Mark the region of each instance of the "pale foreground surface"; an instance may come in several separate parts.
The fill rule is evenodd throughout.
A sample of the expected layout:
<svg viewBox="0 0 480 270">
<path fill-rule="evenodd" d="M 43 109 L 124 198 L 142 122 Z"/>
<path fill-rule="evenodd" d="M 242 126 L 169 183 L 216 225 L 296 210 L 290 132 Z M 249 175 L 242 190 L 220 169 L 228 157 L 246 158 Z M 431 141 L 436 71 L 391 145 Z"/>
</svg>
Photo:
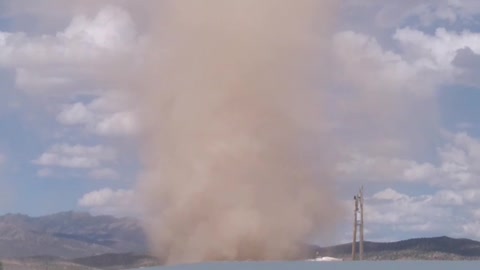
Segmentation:
<svg viewBox="0 0 480 270">
<path fill-rule="evenodd" d="M 457 270 L 472 269 L 477 269 L 480 265 L 480 261 L 457 261 L 453 262 L 439 261 L 404 262 L 396 261 L 391 261 L 389 262 L 265 262 L 225 263 L 210 263 L 172 266 L 166 267 L 148 268 L 148 270 L 245 270 L 249 269 L 258 270 L 316 270 L 321 269 L 328 270 L 332 269 L 339 270 L 348 270 L 352 269 L 361 270 L 382 270 L 386 269 L 391 270 L 402 270 L 406 269 L 411 270 L 415 269 L 430 270 L 449 270 L 453 269 Z"/>
</svg>

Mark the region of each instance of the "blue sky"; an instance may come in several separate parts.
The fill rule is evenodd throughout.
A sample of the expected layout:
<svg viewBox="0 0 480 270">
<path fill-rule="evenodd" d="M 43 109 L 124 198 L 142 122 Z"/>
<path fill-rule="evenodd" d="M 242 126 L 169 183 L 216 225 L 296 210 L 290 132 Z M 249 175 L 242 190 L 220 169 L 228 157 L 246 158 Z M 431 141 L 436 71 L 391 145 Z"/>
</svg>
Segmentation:
<svg viewBox="0 0 480 270">
<path fill-rule="evenodd" d="M 337 97 L 331 101 L 333 126 L 338 126 L 338 137 L 342 141 L 337 168 L 336 187 L 346 205 L 361 184 L 366 185 L 368 230 L 367 237 L 373 240 L 391 240 L 416 236 L 447 235 L 480 239 L 480 72 L 480 26 L 477 19 L 480 14 L 480 3 L 474 0 L 402 1 L 366 1 L 344 0 L 332 38 L 336 72 L 332 79 L 348 98 Z M 135 214 L 135 185 L 140 166 L 135 139 L 138 129 L 133 111 L 121 91 L 106 89 L 91 70 L 112 59 L 132 60 L 139 54 L 143 35 L 142 21 L 120 3 L 108 6 L 101 1 L 84 9 L 78 8 L 82 1 L 65 4 L 63 12 L 52 11 L 48 8 L 63 1 L 39 1 L 37 5 L 24 1 L 0 0 L 0 6 L 6 7 L 0 14 L 0 181 L 0 213 L 15 212 L 38 215 L 73 209 L 120 215 Z M 338 238 L 347 240 L 350 234 L 346 233 Z M 344 223 L 347 228 L 352 223 L 346 218 Z M 339 93 L 331 90 L 333 96 Z"/>
</svg>

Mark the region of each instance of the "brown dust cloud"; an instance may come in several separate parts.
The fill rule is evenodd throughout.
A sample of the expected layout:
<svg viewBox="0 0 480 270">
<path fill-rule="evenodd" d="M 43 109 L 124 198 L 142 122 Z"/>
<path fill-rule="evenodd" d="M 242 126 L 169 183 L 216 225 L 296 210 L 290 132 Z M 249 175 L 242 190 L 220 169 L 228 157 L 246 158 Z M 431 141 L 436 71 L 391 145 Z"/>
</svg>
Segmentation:
<svg viewBox="0 0 480 270">
<path fill-rule="evenodd" d="M 165 257 L 168 264 L 221 260 L 280 260 L 297 258 L 300 254 L 299 243 L 306 242 L 319 235 L 331 233 L 339 212 L 334 192 L 331 164 L 327 159 L 332 149 L 323 121 L 322 88 L 328 85 L 329 42 L 335 11 L 335 1 L 295 0 L 253 0 L 231 1 L 215 0 L 193 1 L 172 1 L 153 2 L 147 5 L 151 11 L 148 46 L 135 94 L 142 126 L 142 158 L 144 169 L 139 181 L 139 188 L 147 217 L 146 227 L 155 254 Z"/>
<path fill-rule="evenodd" d="M 128 86 L 141 128 L 139 137 L 142 168 L 137 187 L 145 218 L 145 226 L 153 254 L 165 259 L 167 264 L 187 263 L 217 260 L 287 260 L 302 257 L 301 244 L 332 235 L 343 210 L 335 195 L 333 163 L 335 144 L 330 132 L 325 107 L 327 100 L 325 94 L 331 75 L 331 41 L 338 5 L 336 0 L 108 0 L 72 0 L 67 3 L 75 11 L 97 10 L 106 4 L 123 6 L 133 15 L 143 37 L 140 58 L 126 69 L 118 65 L 93 66 L 99 78 Z M 67 4 L 61 0 L 42 0 L 37 7 Z"/>
</svg>

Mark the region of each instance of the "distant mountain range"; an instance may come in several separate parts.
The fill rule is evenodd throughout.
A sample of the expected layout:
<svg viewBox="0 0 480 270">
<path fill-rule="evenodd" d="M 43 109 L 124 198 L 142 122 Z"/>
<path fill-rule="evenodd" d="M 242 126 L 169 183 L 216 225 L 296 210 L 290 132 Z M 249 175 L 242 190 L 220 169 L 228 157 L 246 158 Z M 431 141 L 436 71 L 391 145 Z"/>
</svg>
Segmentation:
<svg viewBox="0 0 480 270">
<path fill-rule="evenodd" d="M 48 256 L 41 256 L 12 259 L 6 259 L 2 260 L 4 267 L 3 269 L 12 270 L 28 270 L 32 269 L 59 270 L 63 270 L 67 269 L 72 270 L 93 270 L 97 269 L 106 270 L 113 270 L 134 269 L 146 267 L 158 266 L 162 264 L 157 258 L 145 255 L 138 255 L 130 253 L 115 253 L 113 254 L 107 254 L 71 259 Z"/>
<path fill-rule="evenodd" d="M 65 212 L 41 217 L 32 217 L 16 214 L 8 214 L 0 217 L 0 258 L 9 269 L 28 269 L 37 268 L 45 269 L 47 264 L 49 270 L 62 269 L 106 269 L 111 270 L 133 268 L 144 266 L 160 265 L 162 261 L 148 255 L 147 241 L 142 227 L 137 220 L 128 218 L 118 218 L 110 216 L 94 216 L 87 213 L 71 212 Z M 365 260 L 429 260 L 433 259 L 448 260 L 480 260 L 480 242 L 467 239 L 455 239 L 447 237 L 438 237 L 434 238 L 420 238 L 388 243 L 365 242 Z M 351 244 L 343 244 L 330 247 L 306 246 L 304 259 L 319 257 L 335 257 L 350 260 L 351 256 Z"/>
<path fill-rule="evenodd" d="M 8 214 L 0 217 L 0 258 L 14 258 L 40 256 L 52 256 L 66 258 L 75 258 L 110 253 L 118 253 L 133 252 L 141 254 L 147 253 L 146 238 L 142 228 L 136 220 L 128 218 L 117 218 L 110 216 L 93 216 L 87 213 L 71 212 L 65 212 L 41 217 L 33 217 L 17 214 Z"/>
<path fill-rule="evenodd" d="M 444 237 L 423 238 L 419 238 L 387 243 L 369 242 L 364 242 L 364 259 L 369 260 L 480 260 L 480 242 L 468 239 L 456 239 L 443 236 Z M 310 246 L 310 256 L 329 256 L 351 260 L 352 243 L 323 248 L 315 246 Z M 359 251 L 357 243 L 357 253 Z"/>
</svg>

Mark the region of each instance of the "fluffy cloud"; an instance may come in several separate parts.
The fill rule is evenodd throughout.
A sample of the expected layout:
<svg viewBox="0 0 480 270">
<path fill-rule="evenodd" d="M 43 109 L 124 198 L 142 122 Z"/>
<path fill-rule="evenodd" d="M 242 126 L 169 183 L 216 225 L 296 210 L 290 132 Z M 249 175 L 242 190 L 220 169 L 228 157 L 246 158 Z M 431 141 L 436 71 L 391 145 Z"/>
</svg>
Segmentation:
<svg viewBox="0 0 480 270">
<path fill-rule="evenodd" d="M 464 204 L 464 200 L 462 194 L 457 191 L 451 190 L 440 190 L 433 196 L 432 203 L 436 205 L 443 206 L 443 205 L 448 206 L 460 206 Z"/>
<path fill-rule="evenodd" d="M 342 69 L 347 74 L 342 74 L 345 81 L 351 81 L 351 85 L 371 91 L 407 91 L 417 95 L 432 95 L 439 86 L 449 83 L 462 83 L 465 74 L 478 67 L 477 61 L 472 63 L 480 53 L 480 34 L 466 30 L 461 32 L 449 31 L 444 28 L 437 28 L 432 35 L 409 27 L 397 29 L 391 38 L 401 50 L 394 51 L 386 49 L 373 37 L 366 34 L 352 31 L 344 31 L 337 34 L 334 39 L 336 55 Z"/>
<path fill-rule="evenodd" d="M 349 161 L 341 162 L 337 165 L 337 170 L 347 178 L 359 177 L 367 181 L 382 182 L 388 181 L 409 182 L 419 182 L 428 183 L 433 186 L 438 187 L 467 188 L 475 188 L 480 186 L 476 180 L 480 175 L 480 141 L 463 132 L 447 135 L 447 142 L 441 147 L 437 149 L 439 163 L 435 164 L 431 163 L 423 163 L 413 160 L 393 158 L 386 156 L 367 156 L 356 153 L 351 155 Z"/>
<path fill-rule="evenodd" d="M 116 159 L 116 154 L 114 150 L 110 148 L 101 145 L 91 146 L 61 144 L 57 144 L 52 146 L 44 153 L 40 157 L 33 161 L 37 165 L 45 166 L 62 167 L 78 169 L 86 169 L 97 168 L 101 166 L 105 163 L 111 162 Z"/>
<path fill-rule="evenodd" d="M 57 116 L 57 121 L 63 125 L 72 126 L 81 126 L 90 133 L 103 136 L 127 136 L 134 135 L 138 131 L 137 122 L 134 113 L 128 110 L 128 105 L 124 98 L 112 94 L 102 96 L 95 99 L 91 102 L 87 104 L 77 102 L 72 104 L 64 105 L 62 110 Z"/>
<path fill-rule="evenodd" d="M 419 146 L 441 136 L 441 128 L 438 124 L 438 116 L 434 112 L 438 109 L 437 99 L 439 90 L 448 85 L 454 84 L 473 83 L 465 77 L 475 78 L 465 64 L 461 68 L 455 61 L 464 48 L 469 48 L 475 55 L 480 49 L 480 34 L 466 31 L 461 32 L 449 31 L 440 27 L 432 34 L 408 27 L 397 29 L 388 39 L 381 42 L 374 36 L 364 33 L 348 30 L 337 33 L 333 38 L 336 69 L 343 71 L 334 73 L 335 91 L 332 95 L 334 121 L 342 134 L 356 134 L 345 140 L 353 149 L 363 152 L 370 151 L 369 155 L 384 154 L 388 152 L 397 158 L 402 155 L 411 154 L 407 151 L 415 152 Z M 418 172 L 410 171 L 410 177 L 415 178 Z"/>
<path fill-rule="evenodd" d="M 354 177 L 364 179 L 365 181 L 378 182 L 388 182 L 403 181 L 410 182 L 426 180 L 430 179 L 435 173 L 437 169 L 431 163 L 419 163 L 413 160 L 409 160 L 403 159 L 379 156 L 375 156 L 375 157 L 362 155 L 357 153 L 351 155 L 351 157 L 348 161 L 340 162 L 337 166 L 337 171 L 348 179 Z"/>
<path fill-rule="evenodd" d="M 333 111 L 330 115 L 334 116 L 333 122 L 337 124 L 340 135 L 347 138 L 341 144 L 348 152 L 357 151 L 367 156 L 386 155 L 393 161 L 388 161 L 390 167 L 403 167 L 408 166 L 401 157 L 410 155 L 418 149 L 418 145 L 430 140 L 435 136 L 439 136 L 440 128 L 437 124 L 435 112 L 436 102 L 434 98 L 439 86 L 447 84 L 452 76 L 449 70 L 434 68 L 426 61 L 418 57 L 409 57 L 408 53 L 383 44 L 375 37 L 367 34 L 354 31 L 343 31 L 336 34 L 333 39 L 334 46 L 335 70 L 342 71 L 334 73 L 335 90 L 331 95 Z M 389 38 L 400 48 L 400 41 Z"/>
<path fill-rule="evenodd" d="M 57 37 L 62 38 L 76 44 L 91 44 L 95 47 L 112 51 L 118 50 L 125 51 L 130 49 L 135 45 L 136 32 L 133 20 L 127 12 L 121 8 L 113 6 L 108 6 L 101 10 L 95 17 L 91 18 L 81 15 L 74 18 L 64 32 L 57 34 Z"/>
<path fill-rule="evenodd" d="M 455 77 L 461 75 L 461 70 L 457 69 L 453 63 L 460 50 L 467 48 L 476 54 L 480 53 L 480 34 L 467 31 L 458 33 L 441 28 L 437 29 L 432 36 L 421 31 L 407 27 L 398 29 L 392 37 L 403 50 L 399 52 L 384 49 L 375 38 L 364 34 L 351 31 L 340 32 L 334 37 L 336 54 L 347 74 L 347 80 L 352 80 L 352 84 L 368 89 L 386 91 L 410 91 L 417 94 L 430 93 L 439 85 L 453 81 Z"/>
<path fill-rule="evenodd" d="M 391 91 L 404 88 L 406 85 L 398 84 L 401 82 L 407 82 L 415 79 L 420 69 L 406 61 L 401 55 L 392 51 L 384 50 L 375 38 L 364 34 L 351 31 L 345 31 L 336 34 L 334 38 L 335 55 L 344 71 L 345 78 L 362 89 L 373 91 Z M 373 76 L 377 79 L 372 80 Z M 387 90 L 384 86 L 388 86 Z"/>
<path fill-rule="evenodd" d="M 371 240 L 382 236 L 380 234 L 400 235 L 404 234 L 409 236 L 422 235 L 432 235 L 447 234 L 455 236 L 478 238 L 478 233 L 472 229 L 476 226 L 475 217 L 469 213 L 476 211 L 476 207 L 480 201 L 472 202 L 468 202 L 464 201 L 462 192 L 451 190 L 440 190 L 430 195 L 418 195 L 412 196 L 401 193 L 391 188 L 375 193 L 372 197 L 367 197 L 365 203 L 365 219 L 370 229 L 369 232 Z"/>
<path fill-rule="evenodd" d="M 408 28 L 398 29 L 394 36 L 394 39 L 398 40 L 409 57 L 414 57 L 418 61 L 422 61 L 427 66 L 435 70 L 451 70 L 453 67 L 452 63 L 460 49 L 469 48 L 476 53 L 480 52 L 480 44 L 479 46 L 480 37 L 480 33 L 473 33 L 469 31 L 464 31 L 460 33 L 449 31 L 443 28 L 438 28 L 432 36 L 418 30 Z"/>
<path fill-rule="evenodd" d="M 400 193 L 390 188 L 389 188 L 382 191 L 378 192 L 372 196 L 373 199 L 378 200 L 396 201 L 401 200 L 408 200 L 409 198 L 409 196 Z"/>
<path fill-rule="evenodd" d="M 407 195 L 396 192 L 390 192 L 387 190 L 376 194 L 373 196 L 373 200 L 366 199 L 365 204 L 365 208 L 369 210 L 365 213 L 365 217 L 371 225 L 377 225 L 375 224 L 387 225 L 402 226 L 398 229 L 402 230 L 403 227 L 416 226 L 420 224 L 424 224 L 426 220 L 425 213 L 429 212 L 433 213 L 432 209 L 428 209 L 428 203 L 431 199 L 431 196 L 411 197 Z M 394 193 L 396 196 L 389 197 L 384 195 L 390 193 Z"/>
<path fill-rule="evenodd" d="M 87 124 L 93 121 L 95 114 L 90 110 L 82 103 L 78 102 L 64 107 L 63 109 L 57 117 L 58 122 L 66 125 L 70 125 Z"/>
<path fill-rule="evenodd" d="M 475 221 L 463 225 L 462 228 L 465 235 L 468 235 L 476 239 L 480 239 L 480 223 L 479 221 Z"/>
<path fill-rule="evenodd" d="M 417 23 L 423 26 L 429 26 L 436 23 L 441 23 L 450 25 L 460 22 L 470 22 L 474 20 L 474 16 L 480 11 L 480 4 L 475 0 L 463 0 L 459 1 L 443 0 L 413 0 L 405 1 L 395 0 L 391 1 L 375 0 L 366 1 L 344 0 L 346 7 L 358 11 L 365 21 L 373 21 L 376 27 L 389 28 L 404 24 L 407 20 L 411 23 L 419 22 Z M 370 20 L 365 19 L 370 17 Z"/>
<path fill-rule="evenodd" d="M 450 135 L 451 142 L 438 150 L 439 155 L 441 159 L 441 164 L 438 165 L 437 170 L 443 181 L 437 183 L 444 186 L 451 186 L 460 188 L 464 188 L 468 187 L 471 188 L 480 186 L 477 180 L 480 175 L 480 141 L 468 135 L 467 133 L 462 132 L 460 133 Z"/>
<path fill-rule="evenodd" d="M 0 32 L 0 64 L 6 67 L 16 67 L 20 66 L 37 67 L 41 65 L 50 66 L 57 64 L 67 64 L 86 63 L 93 60 L 110 55 L 114 52 L 124 52 L 130 50 L 134 46 L 136 32 L 133 21 L 128 13 L 119 7 L 109 6 L 100 11 L 96 16 L 91 18 L 81 15 L 74 17 L 70 24 L 65 30 L 54 35 L 45 35 L 38 37 L 32 37 L 20 32 L 14 33 L 4 32 Z"/>
<path fill-rule="evenodd" d="M 130 215 L 138 213 L 138 201 L 134 191 L 130 190 L 121 189 L 117 190 L 113 190 L 109 188 L 103 188 L 105 189 L 96 190 L 86 194 L 81 197 L 78 201 L 78 206 L 85 208 L 95 213 L 101 214 L 124 215 Z"/>
<path fill-rule="evenodd" d="M 353 155 L 351 160 L 337 167 L 353 181 L 360 179 L 367 181 L 375 181 L 368 185 L 371 189 L 380 184 L 407 186 L 410 193 L 420 187 L 430 186 L 423 195 L 410 195 L 399 192 L 393 188 L 384 189 L 372 195 L 366 199 L 366 219 L 369 225 L 370 238 L 386 240 L 380 235 L 388 234 L 409 237 L 419 235 L 431 235 L 446 234 L 461 237 L 472 237 L 478 239 L 479 234 L 475 231 L 478 227 L 478 207 L 480 203 L 480 186 L 477 180 L 480 176 L 480 141 L 463 132 L 448 134 L 446 143 L 437 149 L 438 157 L 436 163 L 422 163 L 412 160 L 406 160 L 392 159 L 388 157 L 373 157 Z"/>
<path fill-rule="evenodd" d="M 461 132 L 442 137 L 442 126 L 429 125 L 438 121 L 439 115 L 425 117 L 426 112 L 436 110 L 439 90 L 452 85 L 464 84 L 478 88 L 480 84 L 478 69 L 480 65 L 480 33 L 462 29 L 480 13 L 480 2 L 473 0 L 452 1 L 439 0 L 385 1 L 380 0 L 364 1 L 346 0 L 344 8 L 352 19 L 346 18 L 341 31 L 334 36 L 334 52 L 341 72 L 337 79 L 346 90 L 338 91 L 342 100 L 336 107 L 344 109 L 346 117 L 338 121 L 352 127 L 343 134 L 356 134 L 350 139 L 352 148 L 345 150 L 351 154 L 336 166 L 342 179 L 357 183 L 360 179 L 368 183 L 367 190 L 384 189 L 366 199 L 366 219 L 370 239 L 385 239 L 385 235 L 393 235 L 393 239 L 409 237 L 446 234 L 454 236 L 479 238 L 478 208 L 480 204 L 478 150 L 480 141 L 476 138 L 472 124 L 459 124 L 462 130 L 467 130 L 473 134 Z M 418 143 L 411 152 L 403 152 L 410 141 Z M 417 109 L 416 104 L 430 109 Z M 418 142 L 422 135 L 426 137 L 423 142 Z M 400 187 L 405 192 L 400 192 L 395 189 Z M 397 143 L 385 144 L 385 140 Z M 444 144 L 438 147 L 443 138 Z M 359 121 L 352 123 L 351 118 Z M 342 111 L 335 115 L 344 115 Z"/>
<path fill-rule="evenodd" d="M 31 36 L 21 32 L 0 32 L 0 66 L 16 70 L 16 87 L 31 92 L 42 92 L 76 87 L 83 82 L 95 80 L 96 76 L 92 71 L 92 67 L 98 66 L 105 61 L 116 61 L 120 58 L 131 54 L 137 44 L 135 24 L 129 14 L 121 8 L 113 6 L 107 6 L 92 17 L 81 15 L 75 16 L 65 30 L 52 35 Z"/>
</svg>

